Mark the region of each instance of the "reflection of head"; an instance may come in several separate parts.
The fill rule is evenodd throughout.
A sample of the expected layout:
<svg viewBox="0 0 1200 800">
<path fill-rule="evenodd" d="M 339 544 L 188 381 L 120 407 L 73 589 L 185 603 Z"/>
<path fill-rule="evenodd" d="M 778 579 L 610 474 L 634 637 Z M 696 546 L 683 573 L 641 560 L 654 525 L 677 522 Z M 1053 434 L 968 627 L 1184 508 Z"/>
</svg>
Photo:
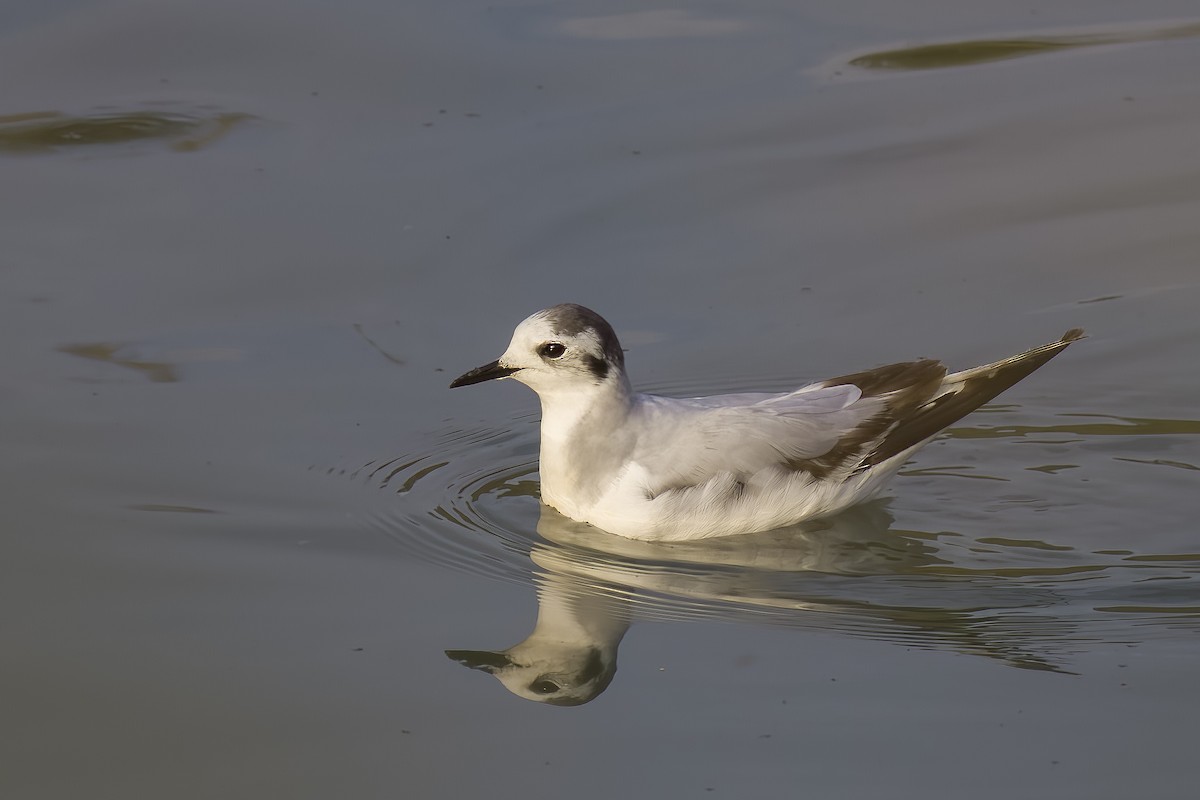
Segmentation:
<svg viewBox="0 0 1200 800">
<path fill-rule="evenodd" d="M 501 651 L 471 650 L 447 650 L 447 656 L 468 667 L 493 675 L 513 694 L 529 700 L 563 706 L 581 705 L 595 698 L 608 687 L 616 671 L 618 647 L 629 625 L 628 598 L 609 587 L 572 574 L 557 563 L 542 564 L 538 554 L 542 548 L 538 545 L 530 556 L 546 570 L 533 573 L 538 586 L 538 612 L 534 630 L 521 642 Z"/>
<path fill-rule="evenodd" d="M 487 672 L 502 682 L 512 693 L 529 700 L 561 706 L 577 706 L 588 702 L 606 690 L 616 671 L 615 646 L 609 655 L 595 647 L 575 648 L 564 642 L 536 647 L 529 647 L 530 639 L 505 651 L 446 650 L 446 655 L 467 667 Z"/>
</svg>

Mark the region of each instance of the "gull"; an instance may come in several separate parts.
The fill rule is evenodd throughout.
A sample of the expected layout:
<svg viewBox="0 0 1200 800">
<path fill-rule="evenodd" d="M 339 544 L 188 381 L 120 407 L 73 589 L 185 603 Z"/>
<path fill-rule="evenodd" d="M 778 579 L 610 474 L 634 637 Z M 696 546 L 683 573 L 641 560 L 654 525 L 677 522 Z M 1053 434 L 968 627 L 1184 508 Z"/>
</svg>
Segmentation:
<svg viewBox="0 0 1200 800">
<path fill-rule="evenodd" d="M 654 541 L 685 541 L 769 530 L 833 514 L 876 497 L 907 460 L 939 432 L 1020 381 L 1084 335 L 1082 329 L 1070 329 L 1058 340 L 989 364 L 949 374 L 940 361 L 925 359 L 892 364 L 816 382 L 786 393 L 744 393 L 692 398 L 671 398 L 634 392 L 625 369 L 624 352 L 611 325 L 596 312 L 576 304 L 562 304 L 536 312 L 517 325 L 507 349 L 497 360 L 467 372 L 449 384 L 451 388 L 510 377 L 534 389 L 541 401 L 540 479 L 542 501 L 568 517 L 623 537 Z"/>
</svg>

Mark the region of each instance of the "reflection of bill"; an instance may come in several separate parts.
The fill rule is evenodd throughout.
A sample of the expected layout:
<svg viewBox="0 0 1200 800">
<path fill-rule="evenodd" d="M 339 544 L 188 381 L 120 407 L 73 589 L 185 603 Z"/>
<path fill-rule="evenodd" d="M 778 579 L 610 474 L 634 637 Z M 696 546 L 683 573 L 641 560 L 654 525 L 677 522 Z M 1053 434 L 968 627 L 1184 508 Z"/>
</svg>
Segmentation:
<svg viewBox="0 0 1200 800">
<path fill-rule="evenodd" d="M 538 587 L 538 616 L 533 632 L 523 641 L 503 651 L 447 650 L 446 655 L 464 665 L 494 675 L 512 694 L 539 702 L 565 706 L 580 705 L 595 698 L 607 688 L 617 669 L 617 648 L 629 625 L 630 600 L 616 587 L 607 587 L 570 569 L 570 558 L 556 551 L 566 549 L 554 546 L 564 536 L 597 536 L 592 527 L 569 519 L 543 504 L 537 532 L 548 541 L 535 544 L 530 557 L 539 568 L 534 574 Z"/>
<path fill-rule="evenodd" d="M 568 706 L 586 703 L 605 691 L 616 672 L 618 646 L 629 624 L 625 600 L 606 595 L 601 591 L 577 582 L 569 576 L 550 573 L 540 576 L 538 617 L 534 630 L 525 640 L 503 651 L 448 650 L 445 654 L 466 666 L 493 674 L 512 694 L 538 702 Z"/>
<path fill-rule="evenodd" d="M 535 628 L 525 640 L 504 650 L 447 650 L 446 655 L 465 666 L 492 674 L 515 696 L 556 705 L 581 705 L 606 690 L 616 672 L 618 646 L 634 619 L 724 618 L 835 630 L 902 642 L 908 646 L 948 647 L 962 652 L 996 658 L 1018 667 L 1058 671 L 1043 658 L 1028 651 L 1037 640 L 1061 637 L 1066 623 L 1026 615 L 1025 609 L 1059 602 L 1052 593 L 988 575 L 965 577 L 941 573 L 936 543 L 889 528 L 893 519 L 881 503 L 871 503 L 834 517 L 766 533 L 680 543 L 650 543 L 607 535 L 543 506 L 537 532 L 544 539 L 531 550 L 539 607 Z M 997 617 L 1020 609 L 1022 624 L 997 625 Z"/>
</svg>

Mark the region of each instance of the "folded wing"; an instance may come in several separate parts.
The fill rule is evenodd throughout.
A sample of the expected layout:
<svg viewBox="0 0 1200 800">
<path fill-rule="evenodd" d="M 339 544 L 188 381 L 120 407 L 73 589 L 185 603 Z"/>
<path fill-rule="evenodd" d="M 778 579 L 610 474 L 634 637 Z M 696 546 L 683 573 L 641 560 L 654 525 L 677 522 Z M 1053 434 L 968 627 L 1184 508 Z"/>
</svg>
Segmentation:
<svg viewBox="0 0 1200 800">
<path fill-rule="evenodd" d="M 835 378 L 784 395 L 738 395 L 682 400 L 644 396 L 642 412 L 648 416 L 650 437 L 639 443 L 633 460 L 644 466 L 651 483 L 645 488 L 650 496 L 702 485 L 721 475 L 733 486 L 742 486 L 759 474 L 795 473 L 813 480 L 839 480 L 882 463 L 914 448 L 1036 370 L 1084 334 L 1075 328 L 1057 341 L 994 363 L 950 375 L 939 361 L 925 359 L 888 365 Z"/>
</svg>

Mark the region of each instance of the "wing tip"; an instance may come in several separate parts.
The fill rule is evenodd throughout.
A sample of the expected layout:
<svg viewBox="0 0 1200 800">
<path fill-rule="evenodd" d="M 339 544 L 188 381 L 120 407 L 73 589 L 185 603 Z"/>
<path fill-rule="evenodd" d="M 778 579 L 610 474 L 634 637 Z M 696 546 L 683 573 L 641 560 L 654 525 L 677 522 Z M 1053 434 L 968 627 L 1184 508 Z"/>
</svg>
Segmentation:
<svg viewBox="0 0 1200 800">
<path fill-rule="evenodd" d="M 1065 332 L 1060 339 L 1060 343 L 1068 344 L 1087 337 L 1083 328 L 1072 328 Z"/>
</svg>

